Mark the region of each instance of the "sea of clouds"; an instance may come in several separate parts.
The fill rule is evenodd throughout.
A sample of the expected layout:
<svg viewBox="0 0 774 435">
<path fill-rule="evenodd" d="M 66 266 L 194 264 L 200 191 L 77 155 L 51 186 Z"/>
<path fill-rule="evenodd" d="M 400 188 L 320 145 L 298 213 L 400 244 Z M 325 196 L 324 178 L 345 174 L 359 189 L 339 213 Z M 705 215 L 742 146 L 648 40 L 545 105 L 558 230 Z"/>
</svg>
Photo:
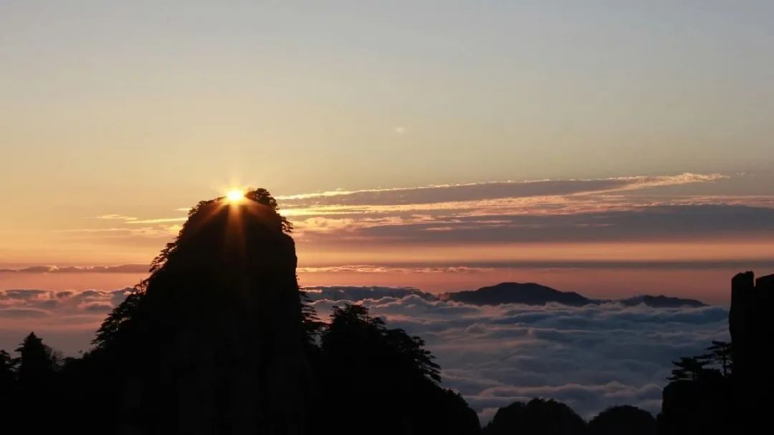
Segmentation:
<svg viewBox="0 0 774 435">
<path fill-rule="evenodd" d="M 510 304 L 495 306 L 477 306 L 439 300 L 417 290 L 373 287 L 308 288 L 311 302 L 322 319 L 327 319 L 333 306 L 357 302 L 369 307 L 373 315 L 383 317 L 389 327 L 398 327 L 422 338 L 442 368 L 443 385 L 459 391 L 485 422 L 492 418 L 497 408 L 518 400 L 525 401 L 535 397 L 551 398 L 565 402 L 584 417 L 589 418 L 609 406 L 629 403 L 657 414 L 660 408 L 661 392 L 671 369 L 671 361 L 683 356 L 699 354 L 713 340 L 727 340 L 728 308 L 717 306 L 694 308 L 653 308 L 642 305 L 629 307 L 614 303 L 574 307 L 552 304 L 541 306 Z M 107 313 L 125 297 L 129 289 L 110 291 L 59 292 L 44 290 L 0 290 L 0 349 L 13 351 L 26 333 L 33 330 L 49 344 L 70 354 L 87 349 L 96 328 Z"/>
<path fill-rule="evenodd" d="M 495 306 L 479 306 L 429 299 L 420 292 L 403 289 L 393 297 L 385 288 L 372 288 L 370 298 L 365 288 L 335 288 L 309 294 L 320 316 L 325 318 L 332 306 L 347 303 L 360 303 L 370 308 L 372 314 L 384 318 L 389 327 L 398 327 L 423 338 L 442 368 L 444 386 L 458 390 L 479 414 L 483 423 L 489 420 L 498 408 L 516 401 L 527 401 L 535 397 L 551 398 L 565 402 L 586 419 L 611 405 L 631 404 L 657 414 L 661 405 L 661 393 L 671 369 L 671 361 L 683 356 L 699 354 L 714 340 L 728 340 L 728 308 L 716 306 L 696 308 L 653 308 L 642 305 L 626 307 L 616 303 L 571 307 L 555 304 L 536 306 L 510 304 Z"/>
</svg>

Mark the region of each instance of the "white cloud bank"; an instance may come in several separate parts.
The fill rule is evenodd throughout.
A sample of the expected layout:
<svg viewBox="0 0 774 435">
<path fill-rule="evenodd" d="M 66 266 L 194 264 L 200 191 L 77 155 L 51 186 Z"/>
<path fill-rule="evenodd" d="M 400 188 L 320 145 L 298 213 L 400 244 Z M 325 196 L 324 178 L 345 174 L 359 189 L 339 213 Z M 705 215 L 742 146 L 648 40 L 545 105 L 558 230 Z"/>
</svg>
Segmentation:
<svg viewBox="0 0 774 435">
<path fill-rule="evenodd" d="M 426 300 L 416 294 L 399 298 L 386 297 L 359 301 L 371 309 L 372 314 L 383 317 L 390 327 L 400 327 L 423 338 L 443 369 L 443 385 L 459 390 L 485 423 L 493 416 L 497 408 L 518 400 L 525 401 L 535 397 L 551 398 L 565 402 L 584 417 L 589 418 L 607 407 L 620 404 L 631 404 L 657 414 L 660 409 L 661 392 L 671 369 L 671 361 L 679 357 L 699 353 L 714 339 L 727 340 L 727 308 L 714 306 L 699 308 L 657 309 L 644 306 L 626 307 L 614 303 L 574 308 L 558 305 L 541 307 L 514 305 L 480 307 L 458 303 Z M 320 314 L 327 314 L 330 307 L 343 301 L 319 300 L 313 303 Z"/>
<path fill-rule="evenodd" d="M 384 287 L 348 287 L 318 292 L 313 303 L 322 318 L 327 318 L 332 306 L 346 303 L 346 298 L 357 299 L 387 321 L 389 327 L 399 327 L 423 338 L 443 369 L 443 384 L 460 392 L 486 423 L 498 408 L 517 400 L 545 397 L 563 401 L 587 419 L 612 404 L 630 404 L 658 413 L 662 390 L 673 359 L 699 353 L 714 339 L 727 339 L 727 308 L 715 306 L 696 308 L 660 309 L 643 306 L 626 307 L 613 303 L 581 307 L 506 305 L 483 307 L 428 299 L 415 289 L 402 289 L 396 293 Z M 94 332 L 109 310 L 123 299 L 128 289 L 111 291 L 58 292 L 46 290 L 0 290 L 0 349 L 13 351 L 26 333 L 33 330 L 51 345 L 70 354 L 87 349 Z"/>
</svg>

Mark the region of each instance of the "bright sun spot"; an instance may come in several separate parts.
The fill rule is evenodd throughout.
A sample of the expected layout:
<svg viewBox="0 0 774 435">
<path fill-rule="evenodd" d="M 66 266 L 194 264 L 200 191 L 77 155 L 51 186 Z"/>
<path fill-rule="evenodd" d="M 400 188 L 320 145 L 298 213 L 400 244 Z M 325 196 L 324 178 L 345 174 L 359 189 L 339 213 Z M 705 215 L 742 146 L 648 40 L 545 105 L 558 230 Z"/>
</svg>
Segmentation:
<svg viewBox="0 0 774 435">
<path fill-rule="evenodd" d="M 230 202 L 234 203 L 239 202 L 244 199 L 244 192 L 240 190 L 235 189 L 228 191 L 228 192 L 226 196 L 229 201 Z"/>
</svg>

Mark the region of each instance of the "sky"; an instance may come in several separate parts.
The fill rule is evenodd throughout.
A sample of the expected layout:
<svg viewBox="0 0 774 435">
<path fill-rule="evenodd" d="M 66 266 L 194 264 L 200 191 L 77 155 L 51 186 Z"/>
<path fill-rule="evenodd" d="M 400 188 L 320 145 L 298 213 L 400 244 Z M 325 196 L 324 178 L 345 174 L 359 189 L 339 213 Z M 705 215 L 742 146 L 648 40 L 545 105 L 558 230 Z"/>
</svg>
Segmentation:
<svg viewBox="0 0 774 435">
<path fill-rule="evenodd" d="M 692 297 L 719 304 L 728 303 L 730 277 L 739 270 L 774 273 L 774 122 L 774 5 L 767 1 L 591 1 L 371 2 L 27 1 L 1 0 L 0 11 L 0 289 L 87 290 L 114 291 L 140 282 L 155 254 L 176 235 L 191 206 L 235 188 L 266 187 L 277 197 L 283 212 L 295 223 L 301 285 L 409 285 L 433 292 L 472 289 L 502 281 L 532 281 L 603 298 L 649 293 Z"/>
</svg>

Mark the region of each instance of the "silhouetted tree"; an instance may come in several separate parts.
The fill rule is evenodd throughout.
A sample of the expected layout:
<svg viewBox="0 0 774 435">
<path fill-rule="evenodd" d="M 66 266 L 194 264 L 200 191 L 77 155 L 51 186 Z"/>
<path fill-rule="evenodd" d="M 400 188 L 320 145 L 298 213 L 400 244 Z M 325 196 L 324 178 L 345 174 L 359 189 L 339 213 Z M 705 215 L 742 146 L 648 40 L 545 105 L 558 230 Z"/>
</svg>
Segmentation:
<svg viewBox="0 0 774 435">
<path fill-rule="evenodd" d="M 269 208 L 274 211 L 279 218 L 281 225 L 281 230 L 285 233 L 291 233 L 293 230 L 293 224 L 285 217 L 277 213 L 280 209 L 276 200 L 269 192 L 268 190 L 261 188 L 249 190 L 245 195 L 245 197 Z"/>
<path fill-rule="evenodd" d="M 15 393 L 16 395 L 16 369 L 17 361 L 13 358 L 4 350 L 0 350 L 0 410 L 9 411 L 9 407 L 12 406 L 14 400 L 16 400 Z"/>
<path fill-rule="evenodd" d="M 330 322 L 323 332 L 321 342 L 323 395 L 319 409 L 320 431 L 344 434 L 357 434 L 366 432 L 374 434 L 474 434 L 480 431 L 477 417 L 460 396 L 439 386 L 440 378 L 439 368 L 430 352 L 424 349 L 424 342 L 418 337 L 411 336 L 401 329 L 388 329 L 382 319 L 370 316 L 367 308 L 360 305 L 346 305 L 342 307 L 334 307 Z M 347 419 L 335 418 L 345 409 Z"/>
<path fill-rule="evenodd" d="M 38 338 L 32 331 L 16 350 L 20 355 L 19 359 L 18 376 L 20 382 L 24 384 L 31 383 L 40 383 L 48 381 L 56 370 L 59 358 L 58 354 L 51 348 L 43 343 L 42 339 Z"/>
<path fill-rule="evenodd" d="M 97 331 L 96 336 L 92 343 L 99 350 L 107 350 L 115 346 L 120 343 L 122 334 L 127 334 L 128 324 L 137 314 L 139 306 L 144 295 L 145 294 L 138 290 L 128 295 L 118 306 L 117 305 L 103 322 Z"/>
<path fill-rule="evenodd" d="M 318 342 L 325 327 L 325 323 L 320 320 L 314 307 L 310 303 L 311 301 L 305 292 L 299 292 L 301 298 L 302 332 L 302 340 L 308 354 L 312 353 L 316 354 L 319 350 Z"/>
<path fill-rule="evenodd" d="M 0 386 L 7 386 L 15 380 L 15 372 L 17 361 L 10 356 L 5 350 L 0 350 Z"/>
<path fill-rule="evenodd" d="M 345 305 L 345 308 L 333 307 L 332 320 L 322 337 L 323 350 L 329 354 L 349 354 L 353 359 L 366 358 L 373 363 L 391 368 L 402 376 L 406 376 L 414 380 L 427 380 L 435 383 L 440 382 L 439 366 L 433 360 L 431 353 L 423 348 L 424 342 L 421 338 L 407 335 L 403 329 L 388 329 L 381 318 L 372 318 L 366 307 L 359 305 Z"/>
<path fill-rule="evenodd" d="M 714 363 L 720 365 L 724 378 L 730 375 L 732 368 L 732 347 L 731 343 L 713 340 L 711 345 L 706 349 L 711 352 L 704 357 L 711 363 Z"/>
<path fill-rule="evenodd" d="M 20 345 L 16 350 L 19 354 L 17 370 L 18 392 L 14 406 L 14 417 L 13 422 L 16 426 L 10 433 L 44 433 L 54 430 L 61 422 L 61 409 L 59 401 L 62 400 L 62 392 L 57 375 L 61 359 L 60 353 L 45 344 L 42 339 L 32 333 L 25 337 Z M 40 417 L 45 414 L 45 418 Z"/>
<path fill-rule="evenodd" d="M 708 372 L 707 366 L 708 366 L 710 362 L 705 356 L 700 356 L 696 357 L 682 357 L 678 360 L 672 362 L 675 366 L 672 371 L 672 375 L 669 378 L 670 381 L 690 380 L 697 380 Z"/>
</svg>

